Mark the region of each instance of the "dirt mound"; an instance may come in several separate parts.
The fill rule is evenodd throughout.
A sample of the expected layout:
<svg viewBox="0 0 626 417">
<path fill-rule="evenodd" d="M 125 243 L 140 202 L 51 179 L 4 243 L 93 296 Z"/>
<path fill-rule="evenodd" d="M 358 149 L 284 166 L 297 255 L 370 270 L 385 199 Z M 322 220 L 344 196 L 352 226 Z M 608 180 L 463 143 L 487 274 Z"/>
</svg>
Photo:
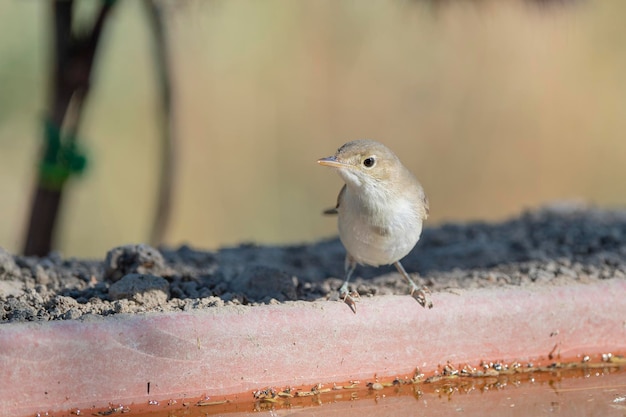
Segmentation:
<svg viewBox="0 0 626 417">
<path fill-rule="evenodd" d="M 0 248 L 0 322 L 77 319 L 87 319 L 93 315 L 185 310 L 215 307 L 231 304 L 256 304 L 337 298 L 342 278 L 345 252 L 337 238 L 308 245 L 280 246 L 258 246 L 250 244 L 208 252 L 184 246 L 177 249 L 155 248 L 145 245 L 128 245 L 111 249 L 102 261 L 65 259 L 54 253 L 44 258 L 13 256 Z M 602 210 L 565 204 L 525 213 L 519 217 L 497 224 L 482 223 L 450 224 L 425 229 L 418 245 L 402 262 L 410 273 L 418 273 L 417 281 L 436 291 L 499 285 L 534 285 L 626 277 L 626 212 Z M 362 296 L 382 294 L 407 294 L 408 286 L 391 267 L 376 268 L 358 267 L 352 284 Z"/>
</svg>

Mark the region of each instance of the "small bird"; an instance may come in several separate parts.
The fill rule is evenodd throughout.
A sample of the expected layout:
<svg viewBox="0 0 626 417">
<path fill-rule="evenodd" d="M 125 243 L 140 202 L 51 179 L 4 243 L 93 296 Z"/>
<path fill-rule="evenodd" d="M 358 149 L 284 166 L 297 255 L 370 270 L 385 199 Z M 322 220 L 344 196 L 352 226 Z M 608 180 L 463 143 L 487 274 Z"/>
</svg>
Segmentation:
<svg viewBox="0 0 626 417">
<path fill-rule="evenodd" d="M 347 252 L 345 263 L 345 280 L 339 291 L 345 302 L 356 313 L 356 305 L 348 290 L 348 284 L 357 264 L 376 266 L 393 264 L 401 275 L 407 279 L 411 288 L 411 294 L 424 307 L 433 308 L 425 288 L 419 288 L 410 277 L 400 262 L 414 247 L 420 238 L 423 222 L 429 215 L 429 203 L 421 185 L 412 173 L 405 167 L 391 150 L 381 143 L 371 140 L 355 140 L 340 146 L 335 155 L 317 160 L 320 165 L 335 168 L 345 183 L 338 195 L 336 207 L 325 211 L 324 214 L 338 214 L 338 226 L 340 238 Z"/>
</svg>

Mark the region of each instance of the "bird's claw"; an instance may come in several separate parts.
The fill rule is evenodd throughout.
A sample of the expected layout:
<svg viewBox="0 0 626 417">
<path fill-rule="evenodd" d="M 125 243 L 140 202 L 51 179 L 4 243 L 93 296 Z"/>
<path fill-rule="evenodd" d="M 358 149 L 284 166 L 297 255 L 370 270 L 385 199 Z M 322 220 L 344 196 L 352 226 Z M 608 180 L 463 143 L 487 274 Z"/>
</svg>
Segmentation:
<svg viewBox="0 0 626 417">
<path fill-rule="evenodd" d="M 356 299 L 360 298 L 358 292 L 354 291 L 352 293 L 348 291 L 347 285 L 343 285 L 340 289 L 339 292 L 340 296 L 343 300 L 356 315 Z"/>
<path fill-rule="evenodd" d="M 410 295 L 424 308 L 432 308 L 433 304 L 430 298 L 430 290 L 426 287 L 419 288 L 417 285 L 413 284 L 411 287 L 411 291 Z"/>
<path fill-rule="evenodd" d="M 344 302 L 348 305 L 351 310 L 356 314 L 356 301 L 351 294 L 346 293 L 343 297 Z"/>
</svg>

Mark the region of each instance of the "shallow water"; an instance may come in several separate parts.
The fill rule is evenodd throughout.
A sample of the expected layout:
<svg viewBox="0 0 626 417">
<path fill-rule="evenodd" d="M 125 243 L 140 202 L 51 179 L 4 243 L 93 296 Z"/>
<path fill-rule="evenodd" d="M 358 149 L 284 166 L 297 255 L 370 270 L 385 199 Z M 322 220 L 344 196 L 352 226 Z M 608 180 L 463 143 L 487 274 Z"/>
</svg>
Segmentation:
<svg viewBox="0 0 626 417">
<path fill-rule="evenodd" d="M 445 416 L 449 415 L 478 416 L 490 415 L 509 416 L 626 416 L 626 368 L 598 368 L 594 369 L 563 370 L 552 372 L 539 372 L 480 378 L 452 378 L 429 384 L 391 386 L 379 390 L 365 389 L 330 391 L 322 394 L 296 398 L 282 398 L 274 402 L 234 401 L 229 403 L 200 406 L 194 404 L 149 405 L 145 406 L 131 405 L 125 416 L 138 416 L 159 417 L 227 415 L 233 417 L 268 415 L 273 416 L 283 416 L 295 414 L 299 416 L 424 416 Z M 93 411 L 84 410 L 82 414 L 91 415 Z"/>
</svg>

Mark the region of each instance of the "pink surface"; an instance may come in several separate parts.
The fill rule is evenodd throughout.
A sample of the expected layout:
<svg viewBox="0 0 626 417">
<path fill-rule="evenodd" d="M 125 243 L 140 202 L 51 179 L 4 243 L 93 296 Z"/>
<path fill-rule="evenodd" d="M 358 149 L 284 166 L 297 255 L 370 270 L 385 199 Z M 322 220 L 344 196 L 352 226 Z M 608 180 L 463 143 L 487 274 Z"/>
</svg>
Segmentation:
<svg viewBox="0 0 626 417">
<path fill-rule="evenodd" d="M 0 325 L 0 415 L 30 415 L 38 411 L 107 406 L 109 402 L 125 404 L 206 395 L 212 397 L 249 392 L 268 386 L 295 386 L 337 382 L 412 373 L 417 366 L 424 372 L 432 372 L 445 363 L 477 365 L 481 361 L 533 361 L 547 357 L 551 350 L 570 360 L 577 355 L 624 351 L 626 347 L 626 280 L 610 280 L 598 284 L 562 286 L 513 287 L 436 293 L 431 296 L 435 306 L 432 310 L 422 309 L 410 296 L 385 296 L 360 299 L 356 316 L 341 302 L 296 303 L 255 307 L 227 307 L 187 313 L 171 313 L 109 317 L 89 322 L 73 321 Z"/>
</svg>

